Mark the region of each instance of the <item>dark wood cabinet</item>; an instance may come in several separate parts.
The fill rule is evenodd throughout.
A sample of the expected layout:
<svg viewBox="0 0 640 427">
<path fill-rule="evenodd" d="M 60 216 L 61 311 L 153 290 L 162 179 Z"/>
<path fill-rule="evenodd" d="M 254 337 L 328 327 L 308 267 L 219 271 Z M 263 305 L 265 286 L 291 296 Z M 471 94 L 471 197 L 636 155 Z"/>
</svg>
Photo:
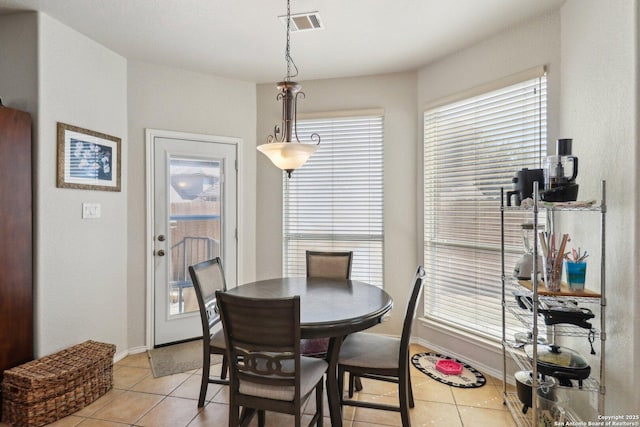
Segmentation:
<svg viewBox="0 0 640 427">
<path fill-rule="evenodd" d="M 6 107 L 0 106 L 0 379 L 4 370 L 33 359 L 33 267 L 32 218 L 32 160 L 31 118 L 28 113 Z"/>
</svg>

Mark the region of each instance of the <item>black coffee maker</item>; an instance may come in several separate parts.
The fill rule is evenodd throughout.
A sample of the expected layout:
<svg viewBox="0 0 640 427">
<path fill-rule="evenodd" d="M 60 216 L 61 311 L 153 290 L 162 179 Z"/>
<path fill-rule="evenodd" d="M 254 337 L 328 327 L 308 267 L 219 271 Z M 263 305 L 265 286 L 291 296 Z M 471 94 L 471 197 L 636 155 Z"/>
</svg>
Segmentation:
<svg viewBox="0 0 640 427">
<path fill-rule="evenodd" d="M 538 181 L 538 189 L 544 189 L 544 173 L 543 169 L 533 169 L 523 168 L 522 170 L 518 171 L 512 181 L 514 184 L 514 190 L 506 192 L 507 200 L 507 206 L 511 206 L 512 197 L 515 196 L 515 205 L 520 207 L 522 200 L 533 197 L 533 183 Z"/>
<path fill-rule="evenodd" d="M 578 184 L 574 182 L 578 173 L 578 157 L 571 155 L 572 143 L 572 139 L 558 139 L 556 145 L 556 155 L 551 155 L 546 158 L 544 170 L 544 190 L 539 193 L 542 200 L 552 202 L 576 201 L 578 193 Z"/>
</svg>

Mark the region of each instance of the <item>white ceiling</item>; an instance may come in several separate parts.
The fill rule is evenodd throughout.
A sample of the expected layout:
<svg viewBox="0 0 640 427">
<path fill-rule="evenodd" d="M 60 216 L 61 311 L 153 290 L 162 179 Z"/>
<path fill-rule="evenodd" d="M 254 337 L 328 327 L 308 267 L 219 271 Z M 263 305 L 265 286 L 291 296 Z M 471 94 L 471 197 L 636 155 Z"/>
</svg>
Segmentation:
<svg viewBox="0 0 640 427">
<path fill-rule="evenodd" d="M 286 14 L 286 0 L 0 0 L 0 13 L 10 13 L 17 10 L 39 10 L 127 58 L 166 65 L 220 76 L 261 83 L 280 81 L 286 74 L 285 49 L 286 29 L 277 17 Z M 317 31 L 291 33 L 291 55 L 299 69 L 298 80 L 305 80 L 366 75 L 412 70 L 529 19 L 561 6 L 564 0 L 291 0 L 291 14 L 318 10 L 325 28 Z"/>
</svg>

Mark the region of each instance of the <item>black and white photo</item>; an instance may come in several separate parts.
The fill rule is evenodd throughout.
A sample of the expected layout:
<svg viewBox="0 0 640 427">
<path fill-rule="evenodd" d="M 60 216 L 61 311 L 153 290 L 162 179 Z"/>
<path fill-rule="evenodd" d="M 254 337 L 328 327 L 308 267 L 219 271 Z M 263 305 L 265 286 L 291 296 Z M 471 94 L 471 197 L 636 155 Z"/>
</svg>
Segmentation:
<svg viewBox="0 0 640 427">
<path fill-rule="evenodd" d="M 63 123 L 58 123 L 57 129 L 58 147 L 58 161 L 57 186 L 63 188 L 69 188 L 114 191 L 120 191 L 120 138 L 92 131 Z"/>
</svg>

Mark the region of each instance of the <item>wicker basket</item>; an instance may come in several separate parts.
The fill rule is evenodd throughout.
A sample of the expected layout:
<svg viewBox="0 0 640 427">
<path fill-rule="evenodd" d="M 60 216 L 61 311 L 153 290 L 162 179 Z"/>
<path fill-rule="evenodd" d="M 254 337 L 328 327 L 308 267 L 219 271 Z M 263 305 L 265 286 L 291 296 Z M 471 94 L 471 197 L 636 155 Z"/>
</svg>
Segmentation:
<svg viewBox="0 0 640 427">
<path fill-rule="evenodd" d="M 24 364 L 5 371 L 2 383 L 2 421 L 16 427 L 30 427 L 41 426 L 55 421 L 79 410 L 105 394 L 113 386 L 113 358 L 115 351 L 115 345 L 91 341 L 82 343 L 48 356 Z"/>
</svg>

